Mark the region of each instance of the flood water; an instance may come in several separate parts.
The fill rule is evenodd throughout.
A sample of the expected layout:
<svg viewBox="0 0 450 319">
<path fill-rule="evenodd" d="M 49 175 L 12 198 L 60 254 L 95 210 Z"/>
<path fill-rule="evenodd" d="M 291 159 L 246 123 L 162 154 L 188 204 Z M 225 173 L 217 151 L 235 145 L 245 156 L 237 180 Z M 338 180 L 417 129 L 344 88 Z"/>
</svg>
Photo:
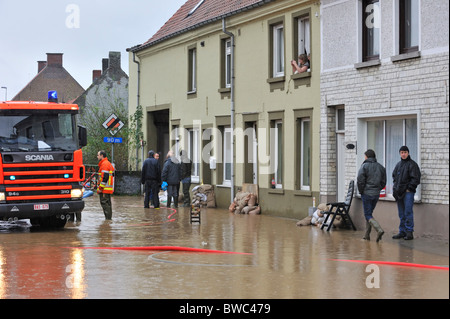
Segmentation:
<svg viewBox="0 0 450 319">
<path fill-rule="evenodd" d="M 113 221 L 105 221 L 97 195 L 87 198 L 81 223 L 68 223 L 64 229 L 56 231 L 35 231 L 25 227 L 0 231 L 0 298 L 7 299 L 37 298 L 56 299 L 84 298 L 89 299 L 131 298 L 136 299 L 307 299 L 341 298 L 372 299 L 409 298 L 449 298 L 449 270 L 414 267 L 410 265 L 378 264 L 374 261 L 398 262 L 449 267 L 448 243 L 419 238 L 409 241 L 391 239 L 391 234 L 386 234 L 380 243 L 362 240 L 363 231 L 341 230 L 326 231 L 316 227 L 298 227 L 295 220 L 259 215 L 235 215 L 221 209 L 202 209 L 200 224 L 190 222 L 188 209 L 144 209 L 142 197 L 113 196 Z M 120 250 L 95 248 L 130 247 L 145 247 L 150 246 L 172 246 L 246 253 L 238 254 L 165 250 Z M 364 263 L 352 261 L 369 261 Z"/>
</svg>

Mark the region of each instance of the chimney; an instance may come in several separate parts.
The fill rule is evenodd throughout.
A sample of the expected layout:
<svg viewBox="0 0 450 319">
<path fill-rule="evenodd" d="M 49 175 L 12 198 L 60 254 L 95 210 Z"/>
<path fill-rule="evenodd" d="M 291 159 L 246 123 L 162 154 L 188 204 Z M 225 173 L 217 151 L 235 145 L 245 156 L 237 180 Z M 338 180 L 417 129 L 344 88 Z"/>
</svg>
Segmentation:
<svg viewBox="0 0 450 319">
<path fill-rule="evenodd" d="M 39 74 L 42 70 L 42 69 L 46 67 L 47 63 L 47 61 L 37 61 L 38 63 L 38 72 Z"/>
<path fill-rule="evenodd" d="M 102 71 L 103 73 L 108 69 L 109 65 L 109 59 L 107 58 L 103 58 L 102 61 Z"/>
<path fill-rule="evenodd" d="M 109 54 L 109 67 L 113 69 L 120 69 L 121 59 L 121 54 L 120 52 L 116 52 L 110 51 Z"/>
<path fill-rule="evenodd" d="M 102 71 L 100 70 L 93 70 L 93 77 L 92 82 L 94 82 L 102 75 Z"/>
<path fill-rule="evenodd" d="M 47 53 L 47 65 L 49 66 L 62 67 L 62 53 Z"/>
</svg>

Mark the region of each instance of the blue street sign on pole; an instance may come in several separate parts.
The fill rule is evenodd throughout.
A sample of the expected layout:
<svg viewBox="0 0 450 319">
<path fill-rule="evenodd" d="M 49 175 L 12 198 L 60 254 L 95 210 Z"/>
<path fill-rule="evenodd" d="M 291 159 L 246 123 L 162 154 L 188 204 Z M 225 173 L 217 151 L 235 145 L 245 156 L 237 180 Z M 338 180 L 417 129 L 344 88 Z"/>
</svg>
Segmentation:
<svg viewBox="0 0 450 319">
<path fill-rule="evenodd" d="M 106 143 L 122 143 L 122 138 L 120 137 L 104 137 L 103 140 Z"/>
</svg>

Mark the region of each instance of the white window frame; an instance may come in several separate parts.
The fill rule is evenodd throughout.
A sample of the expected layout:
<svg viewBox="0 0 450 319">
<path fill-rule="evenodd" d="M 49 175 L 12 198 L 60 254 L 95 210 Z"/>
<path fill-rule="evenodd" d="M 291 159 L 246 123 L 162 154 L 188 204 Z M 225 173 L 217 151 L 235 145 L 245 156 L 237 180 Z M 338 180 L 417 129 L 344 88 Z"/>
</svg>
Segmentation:
<svg viewBox="0 0 450 319">
<path fill-rule="evenodd" d="M 188 150 L 189 158 L 190 158 L 192 162 L 191 181 L 193 183 L 199 183 L 200 181 L 200 173 L 199 171 L 200 167 L 199 162 L 200 164 L 199 157 L 200 159 L 199 148 L 199 129 L 197 128 L 191 128 L 193 129 L 188 129 L 189 136 L 188 141 Z"/>
<path fill-rule="evenodd" d="M 231 147 L 232 145 L 231 140 L 233 137 L 231 127 L 226 127 L 224 128 L 223 141 L 223 176 L 222 185 L 225 186 L 231 187 L 231 176 L 233 173 L 232 171 L 229 179 L 227 178 L 226 173 L 226 165 L 229 164 L 231 165 L 232 161 L 231 155 L 232 157 Z"/>
<path fill-rule="evenodd" d="M 225 60 L 225 87 L 227 88 L 231 88 L 231 39 L 226 39 L 225 42 L 224 48 L 225 52 L 224 56 Z"/>
<path fill-rule="evenodd" d="M 283 158 L 282 150 L 283 146 L 283 142 L 281 142 L 281 146 L 278 142 L 279 136 L 279 126 L 281 126 L 281 135 L 283 130 L 283 124 L 282 120 L 277 120 L 274 124 L 275 131 L 274 142 L 275 147 L 274 152 L 275 152 L 274 157 L 275 163 L 274 172 L 275 184 L 275 188 L 280 189 L 284 188 L 283 187 L 283 162 L 279 163 L 278 159 L 281 152 L 281 158 Z M 281 166 L 281 172 L 280 177 L 278 170 L 280 164 Z M 280 136 L 283 140 L 283 135 Z M 279 179 L 280 181 L 282 183 L 279 183 Z"/>
<path fill-rule="evenodd" d="M 195 93 L 197 90 L 197 79 L 196 72 L 197 66 L 196 68 L 197 60 L 197 52 L 196 48 L 191 48 L 188 55 L 189 61 L 189 76 L 191 77 L 189 80 L 189 84 L 188 93 Z"/>
<path fill-rule="evenodd" d="M 275 25 L 272 26 L 273 48 L 273 77 L 281 77 L 285 75 L 285 65 L 284 32 L 284 27 L 283 23 Z"/>
<path fill-rule="evenodd" d="M 308 191 L 310 190 L 311 176 L 311 163 L 310 154 L 304 154 L 305 138 L 306 136 L 308 139 L 308 143 L 310 150 L 311 148 L 311 119 L 306 117 L 300 119 L 300 133 L 301 137 L 300 146 L 300 189 L 303 190 Z M 304 168 L 305 160 L 307 160 L 309 164 L 308 166 L 309 180 L 309 184 L 307 185 L 303 184 L 303 179 L 305 172 L 304 173 Z M 305 125 L 304 127 L 305 122 L 309 122 L 308 134 L 305 134 Z"/>
</svg>

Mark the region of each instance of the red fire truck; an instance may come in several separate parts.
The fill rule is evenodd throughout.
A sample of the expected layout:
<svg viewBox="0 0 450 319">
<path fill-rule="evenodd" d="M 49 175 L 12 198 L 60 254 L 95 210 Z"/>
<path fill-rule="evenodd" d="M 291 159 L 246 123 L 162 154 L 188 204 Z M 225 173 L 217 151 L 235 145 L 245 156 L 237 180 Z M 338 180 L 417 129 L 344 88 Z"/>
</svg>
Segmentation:
<svg viewBox="0 0 450 319">
<path fill-rule="evenodd" d="M 32 226 L 50 227 L 54 228 L 63 227 L 70 216 L 83 210 L 84 206 L 82 182 L 85 177 L 85 168 L 82 161 L 82 152 L 81 148 L 87 144 L 87 135 L 85 127 L 77 126 L 78 105 L 72 104 L 57 103 L 57 95 L 55 91 L 49 91 L 49 102 L 15 101 L 0 102 L 0 220 L 30 219 Z"/>
</svg>

